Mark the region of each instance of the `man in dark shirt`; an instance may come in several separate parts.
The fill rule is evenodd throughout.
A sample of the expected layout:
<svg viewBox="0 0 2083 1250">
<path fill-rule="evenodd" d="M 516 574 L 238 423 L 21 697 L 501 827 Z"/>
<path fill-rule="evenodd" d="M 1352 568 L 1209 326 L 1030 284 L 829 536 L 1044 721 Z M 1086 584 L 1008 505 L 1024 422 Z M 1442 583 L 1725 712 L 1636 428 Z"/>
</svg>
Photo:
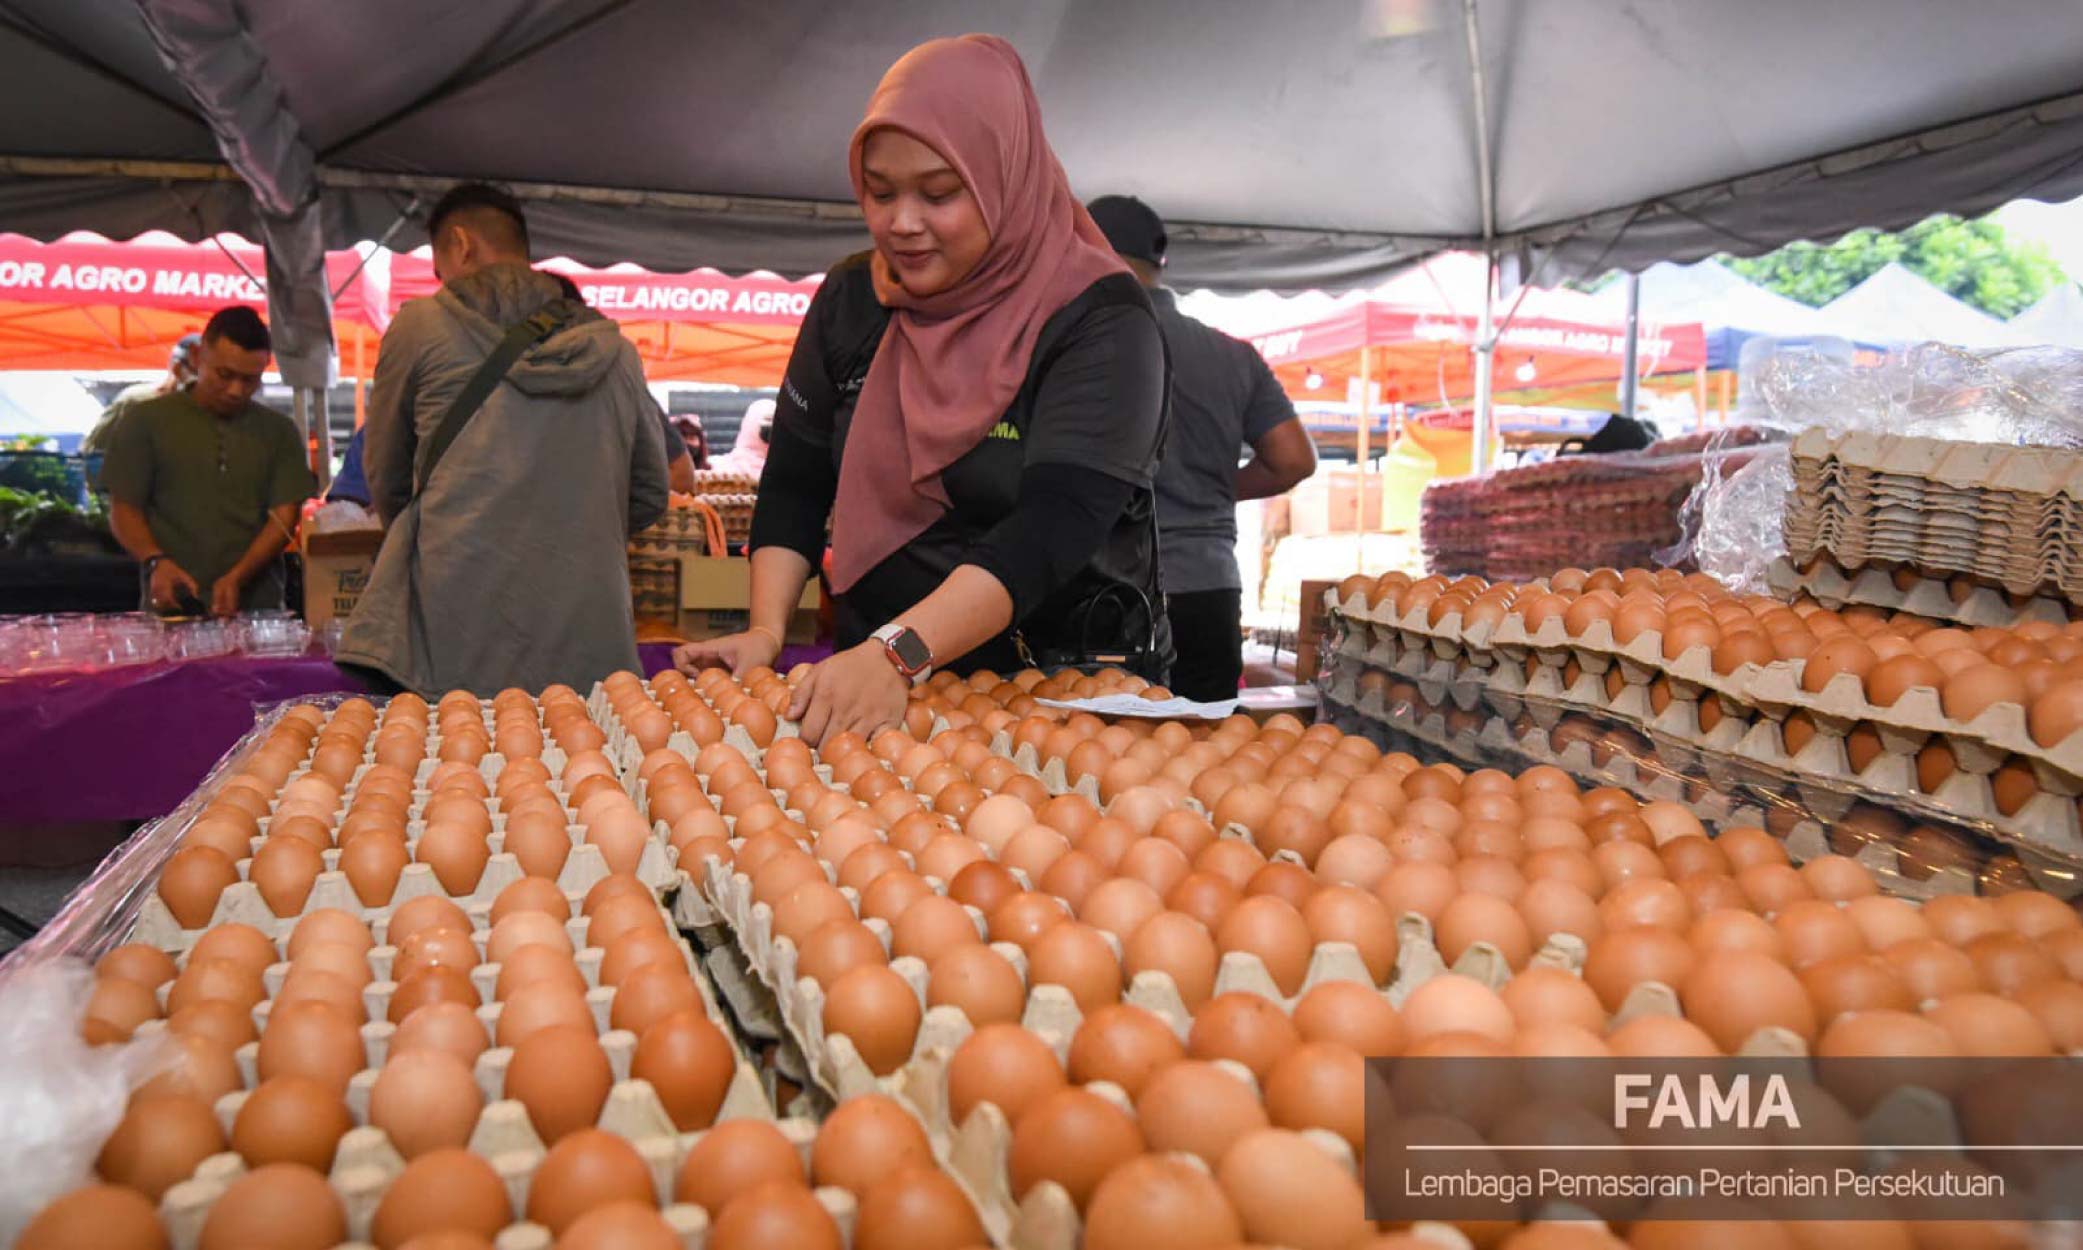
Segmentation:
<svg viewBox="0 0 2083 1250">
<path fill-rule="evenodd" d="M 1156 484 L 1161 572 L 1177 654 L 1169 686 L 1179 695 L 1206 702 L 1235 698 L 1242 676 L 1241 580 L 1236 560 L 1236 502 L 1281 494 L 1315 472 L 1315 447 L 1269 368 L 1251 347 L 1180 312 L 1174 293 L 1159 284 L 1167 242 L 1162 220 L 1146 204 L 1132 197 L 1106 196 L 1091 202 L 1089 211 L 1114 248 L 1149 290 L 1172 369 L 1172 416 Z M 1247 444 L 1252 457 L 1239 468 Z"/>
<path fill-rule="evenodd" d="M 170 609 L 192 598 L 216 616 L 284 607 L 284 582 L 279 556 L 292 536 L 298 510 L 315 486 L 296 425 L 288 417 L 252 402 L 272 353 L 267 329 L 254 309 L 234 305 L 212 316 L 203 332 L 197 377 L 192 386 L 134 406 L 112 429 L 102 477 L 112 499 L 111 528 L 116 538 L 143 568 L 147 609 Z"/>
</svg>

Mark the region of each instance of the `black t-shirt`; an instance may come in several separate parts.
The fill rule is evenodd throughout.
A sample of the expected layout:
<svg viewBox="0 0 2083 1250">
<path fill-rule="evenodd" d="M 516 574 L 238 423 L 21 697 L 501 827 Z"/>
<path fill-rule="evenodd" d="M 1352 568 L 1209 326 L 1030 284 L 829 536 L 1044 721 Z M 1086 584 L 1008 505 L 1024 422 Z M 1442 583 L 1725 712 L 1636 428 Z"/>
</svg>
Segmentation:
<svg viewBox="0 0 2083 1250">
<path fill-rule="evenodd" d="M 1168 383 L 1163 343 L 1148 297 L 1131 276 L 1104 277 L 1049 319 L 1039 333 L 1025 383 L 999 423 L 940 475 L 951 508 L 924 532 L 863 575 L 838 604 L 838 645 L 851 647 L 931 593 L 959 564 L 975 563 L 1000 577 L 1014 597 L 1015 625 L 965 656 L 941 661 L 957 672 L 985 666 L 1003 671 L 1025 666 L 1012 634 L 1018 630 L 1033 653 L 1078 648 L 1085 637 L 1102 648 L 1153 635 L 1168 653 L 1156 548 L 1154 478 L 1163 435 Z M 799 333 L 779 399 L 752 531 L 752 546 L 783 545 L 819 562 L 855 404 L 890 315 L 875 297 L 867 252 L 840 262 L 821 284 Z M 1088 518 L 1077 515 L 1088 502 L 1100 510 Z"/>
</svg>

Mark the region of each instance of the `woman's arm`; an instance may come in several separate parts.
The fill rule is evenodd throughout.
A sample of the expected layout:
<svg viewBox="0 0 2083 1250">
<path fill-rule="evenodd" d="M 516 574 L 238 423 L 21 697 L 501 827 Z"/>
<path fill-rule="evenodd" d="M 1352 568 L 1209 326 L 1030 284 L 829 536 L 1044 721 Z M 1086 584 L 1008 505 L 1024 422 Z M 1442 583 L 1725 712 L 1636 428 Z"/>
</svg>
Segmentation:
<svg viewBox="0 0 2083 1250">
<path fill-rule="evenodd" d="M 850 731 L 866 737 L 901 720 L 911 686 L 891 661 L 882 643 L 872 639 L 818 664 L 797 689 L 787 715 L 799 722 L 803 738 L 820 744 L 829 736 Z M 933 592 L 896 618 L 894 623 L 914 629 L 935 656 L 962 656 L 1006 628 L 1012 620 L 1014 602 L 1002 583 L 983 568 L 967 564 L 957 567 Z"/>
</svg>

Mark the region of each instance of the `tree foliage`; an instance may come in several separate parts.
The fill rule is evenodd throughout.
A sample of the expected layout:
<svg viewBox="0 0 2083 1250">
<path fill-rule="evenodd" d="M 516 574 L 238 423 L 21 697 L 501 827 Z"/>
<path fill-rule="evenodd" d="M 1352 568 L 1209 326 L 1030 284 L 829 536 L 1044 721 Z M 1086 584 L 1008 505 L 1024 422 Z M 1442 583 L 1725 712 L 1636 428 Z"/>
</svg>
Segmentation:
<svg viewBox="0 0 2083 1250">
<path fill-rule="evenodd" d="M 1861 228 L 1826 246 L 1800 241 L 1755 258 L 1722 257 L 1723 263 L 1756 284 L 1812 306 L 1822 306 L 1892 262 L 1899 263 L 1951 295 L 1999 319 L 2008 319 L 2032 304 L 2064 278 L 2061 269 L 2040 243 L 2009 239 L 2002 227 L 1990 220 L 1971 221 L 1939 214 L 1898 233 Z"/>
</svg>

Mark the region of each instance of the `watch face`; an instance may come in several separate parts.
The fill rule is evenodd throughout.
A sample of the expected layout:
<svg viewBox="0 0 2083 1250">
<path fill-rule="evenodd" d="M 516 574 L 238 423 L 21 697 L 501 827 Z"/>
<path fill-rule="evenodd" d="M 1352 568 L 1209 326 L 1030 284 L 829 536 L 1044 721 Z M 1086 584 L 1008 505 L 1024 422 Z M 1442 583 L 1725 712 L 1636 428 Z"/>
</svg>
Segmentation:
<svg viewBox="0 0 2083 1250">
<path fill-rule="evenodd" d="M 919 635 L 909 629 L 896 634 L 889 644 L 906 669 L 915 672 L 923 669 L 929 665 L 932 657 L 930 651 Z"/>
</svg>

